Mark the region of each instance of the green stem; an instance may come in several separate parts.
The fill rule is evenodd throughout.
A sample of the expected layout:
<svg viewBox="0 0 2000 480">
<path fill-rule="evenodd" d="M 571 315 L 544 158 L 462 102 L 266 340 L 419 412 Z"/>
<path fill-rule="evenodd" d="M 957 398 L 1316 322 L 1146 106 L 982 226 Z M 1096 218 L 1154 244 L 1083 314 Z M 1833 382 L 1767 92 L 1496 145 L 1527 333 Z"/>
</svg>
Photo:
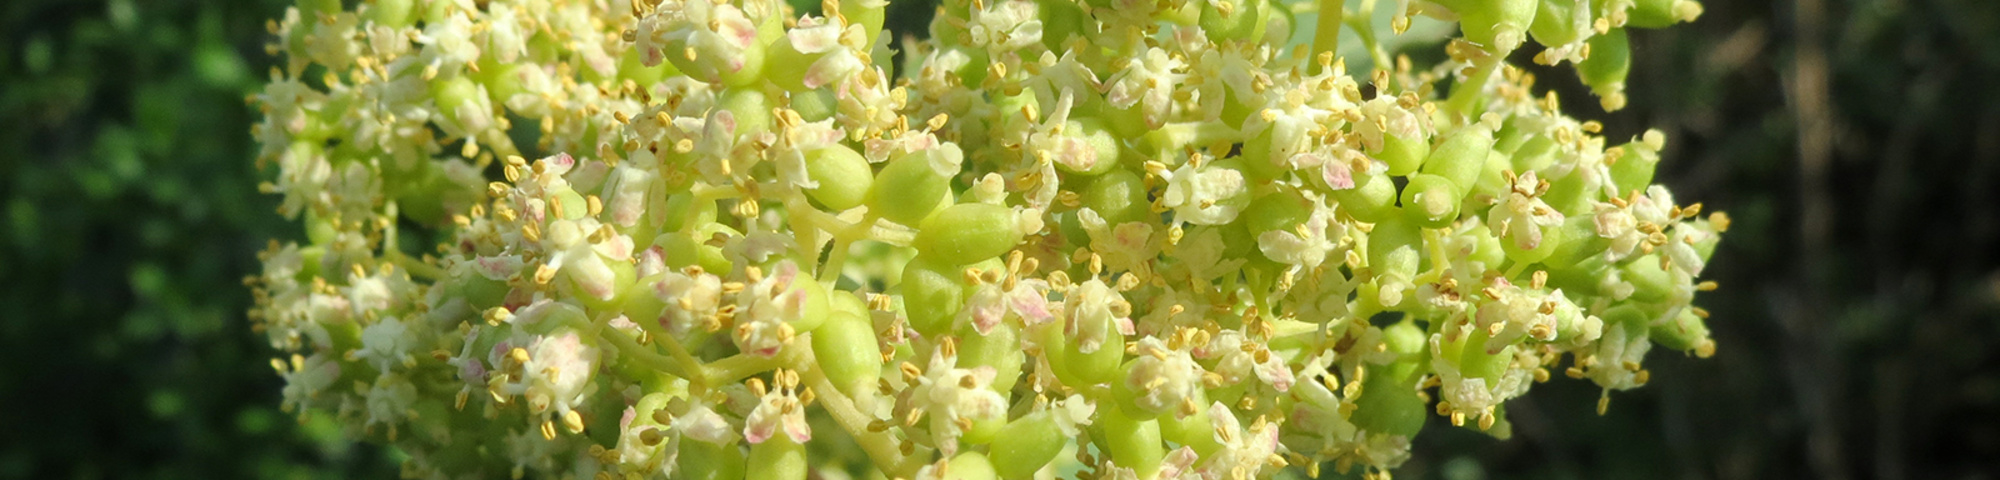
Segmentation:
<svg viewBox="0 0 2000 480">
<path fill-rule="evenodd" d="M 652 368 L 695 381 L 700 380 L 691 374 L 701 370 L 689 370 L 683 365 L 643 345 L 639 345 L 635 340 L 621 333 L 613 331 L 598 336 L 613 344 L 617 349 L 618 353 L 629 359 L 646 365 Z M 664 343 L 671 343 L 671 339 L 666 339 Z"/>
<path fill-rule="evenodd" d="M 796 364 L 804 380 L 814 391 L 817 401 L 854 440 L 889 478 L 914 478 L 924 462 L 918 460 L 921 456 L 902 456 L 895 439 L 886 431 L 872 431 L 867 427 L 875 418 L 859 409 L 852 400 L 840 392 L 819 368 L 815 359 L 808 352 Z M 804 342 L 807 337 L 802 336 L 799 340 Z"/>
<path fill-rule="evenodd" d="M 797 363 L 791 360 L 798 355 L 794 351 L 807 349 L 795 339 L 793 346 L 786 348 L 778 355 L 769 357 L 747 354 L 738 354 L 709 363 L 703 369 L 704 378 L 717 384 L 731 383 L 744 378 L 775 369 L 786 364 Z"/>
<path fill-rule="evenodd" d="M 391 263 L 419 278 L 434 281 L 442 280 L 447 276 L 446 272 L 441 268 L 411 257 L 390 246 L 386 252 L 386 256 Z"/>
<path fill-rule="evenodd" d="M 867 233 L 862 227 L 875 224 L 880 217 L 872 212 L 864 215 L 863 219 L 858 223 L 845 230 L 835 231 L 835 238 L 833 242 L 833 248 L 826 263 L 822 265 L 819 274 L 819 280 L 828 289 L 833 289 L 842 273 L 853 242 L 866 237 Z"/>
<path fill-rule="evenodd" d="M 1344 2 L 1340 0 L 1318 0 L 1319 10 L 1315 27 L 1311 55 L 1308 59 L 1312 73 L 1316 74 L 1321 73 L 1322 68 L 1319 62 L 1320 55 L 1331 53 L 1338 56 L 1338 49 L 1340 28 L 1344 11 Z"/>
<path fill-rule="evenodd" d="M 1447 109 L 1463 117 L 1466 123 L 1472 123 L 1477 99 L 1481 98 L 1485 85 L 1496 71 L 1502 60 L 1498 55 L 1485 54 L 1473 60 L 1473 68 L 1467 75 L 1466 79 L 1453 87 L 1447 101 Z"/>
<path fill-rule="evenodd" d="M 1355 15 L 1349 16 L 1345 19 L 1349 27 L 1355 29 L 1369 55 L 1375 70 L 1386 70 L 1393 67 L 1385 49 L 1383 49 L 1374 29 L 1373 21 L 1376 4 L 1376 0 L 1363 0 Z"/>
</svg>

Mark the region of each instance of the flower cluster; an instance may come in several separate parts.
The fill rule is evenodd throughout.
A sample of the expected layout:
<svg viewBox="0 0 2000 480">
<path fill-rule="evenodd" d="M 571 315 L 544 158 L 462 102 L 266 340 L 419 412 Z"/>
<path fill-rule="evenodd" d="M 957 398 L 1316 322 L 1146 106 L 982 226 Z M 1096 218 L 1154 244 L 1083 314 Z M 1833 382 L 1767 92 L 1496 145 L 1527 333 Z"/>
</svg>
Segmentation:
<svg viewBox="0 0 2000 480">
<path fill-rule="evenodd" d="M 815 469 L 900 478 L 1267 478 L 1288 467 L 1388 477 L 1431 415 L 1504 438 L 1507 402 L 1560 371 L 1614 392 L 1646 384 L 1645 355 L 1656 346 L 1706 357 L 1716 350 L 1692 297 L 1716 285 L 1697 280 L 1728 221 L 1651 184 L 1665 135 L 1605 138 L 1600 124 L 1564 116 L 1554 93 L 1536 94 L 1533 76 L 1503 60 L 1531 39 L 1543 46 L 1537 62 L 1570 63 L 1607 109 L 1623 105 L 1627 29 L 1691 21 L 1702 9 L 1690 0 L 1422 0 L 1400 2 L 1386 33 L 1372 26 L 1376 2 L 1297 4 L 1259 0 L 945 0 L 923 40 L 890 41 L 883 0 L 828 0 L 814 13 L 766 0 L 303 0 L 268 26 L 286 63 L 252 100 L 264 114 L 255 131 L 283 214 L 304 222 L 304 242 L 272 243 L 255 278 L 257 327 L 278 351 L 287 410 L 336 419 L 352 436 L 395 445 L 410 477 L 715 478 L 802 479 Z M 1416 21 L 1462 28 L 1434 66 L 1390 57 L 1377 38 L 1401 34 Z M 1357 77 L 1336 48 L 1342 28 L 1359 33 L 1374 70 Z"/>
</svg>

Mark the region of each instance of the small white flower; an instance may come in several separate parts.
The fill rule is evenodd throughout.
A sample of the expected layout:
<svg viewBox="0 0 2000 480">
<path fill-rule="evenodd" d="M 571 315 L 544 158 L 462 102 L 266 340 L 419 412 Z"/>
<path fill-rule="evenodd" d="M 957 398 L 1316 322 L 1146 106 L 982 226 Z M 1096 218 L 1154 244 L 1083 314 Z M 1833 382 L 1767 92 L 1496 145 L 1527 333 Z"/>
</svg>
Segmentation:
<svg viewBox="0 0 2000 480">
<path fill-rule="evenodd" d="M 1202 369 L 1193 359 L 1189 351 L 1184 348 L 1174 349 L 1159 337 L 1149 336 L 1139 340 L 1137 344 L 1139 354 L 1130 366 L 1125 382 L 1137 396 L 1133 399 L 1140 407 L 1158 413 L 1173 411 L 1180 417 L 1192 411 L 1181 411 L 1182 403 L 1191 402 L 1201 388 Z"/>
<path fill-rule="evenodd" d="M 737 297 L 738 309 L 734 317 L 736 324 L 731 337 L 738 348 L 744 352 L 767 357 L 775 356 L 796 334 L 790 323 L 799 321 L 804 314 L 806 294 L 793 287 L 794 281 L 800 281 L 797 264 L 787 260 L 780 263 L 769 275 L 763 276 L 742 290 Z M 802 281 L 813 281 L 808 277 Z"/>
<path fill-rule="evenodd" d="M 1487 224 L 1496 235 L 1504 240 L 1511 239 L 1517 248 L 1530 251 L 1540 246 L 1545 230 L 1559 226 L 1564 220 L 1564 215 L 1547 204 L 1539 197 L 1548 190 L 1548 184 L 1538 179 L 1535 172 L 1529 171 L 1511 179 L 1509 190 L 1488 213 Z"/>
<path fill-rule="evenodd" d="M 1259 478 L 1259 472 L 1268 465 L 1283 465 L 1276 454 L 1279 450 L 1279 426 L 1260 417 L 1246 430 L 1230 408 L 1218 401 L 1209 406 L 1209 415 L 1215 439 L 1222 446 L 1202 461 L 1198 470 L 1204 479 L 1213 480 L 1245 478 Z"/>
<path fill-rule="evenodd" d="M 959 320 L 970 323 L 981 335 L 989 333 L 1007 317 L 1011 315 L 1021 319 L 1024 324 L 1033 325 L 1045 322 L 1053 318 L 1054 314 L 1047 299 L 1048 284 L 1045 280 L 1035 279 L 1016 280 L 1011 290 L 1006 288 L 1005 282 L 982 283 L 966 301 L 966 306 L 959 312 Z"/>
<path fill-rule="evenodd" d="M 1307 221 L 1291 231 L 1273 230 L 1260 233 L 1258 237 L 1258 248 L 1271 260 L 1307 269 L 1318 267 L 1337 246 L 1331 239 L 1329 229 L 1345 229 L 1341 224 L 1333 222 L 1331 209 L 1316 208 Z"/>
<path fill-rule="evenodd" d="M 1076 343 L 1078 351 L 1086 353 L 1094 352 L 1106 346 L 1107 340 L 1112 340 L 1110 328 L 1115 328 L 1118 334 L 1127 335 L 1135 334 L 1132 320 L 1114 313 L 1114 305 L 1124 302 L 1122 296 L 1100 280 L 1094 278 L 1072 288 L 1063 304 L 1065 322 L 1065 334 Z M 1123 346 L 1111 346 L 1119 349 Z"/>
<path fill-rule="evenodd" d="M 918 384 L 909 389 L 908 403 L 911 407 L 922 409 L 931 419 L 930 428 L 936 444 L 948 456 L 954 454 L 958 445 L 958 438 L 965 433 L 962 425 L 974 421 L 1005 417 L 1008 405 L 1006 397 L 993 390 L 991 385 L 997 373 L 993 367 L 987 366 L 965 369 L 956 367 L 956 358 L 937 351 L 933 356 L 923 376 L 918 378 Z"/>
<path fill-rule="evenodd" d="M 1234 221 L 1245 203 L 1248 191 L 1246 182 L 1241 173 L 1233 169 L 1209 167 L 1205 164 L 1198 167 L 1195 162 L 1190 162 L 1165 175 L 1169 185 L 1159 200 L 1162 205 L 1174 209 L 1175 221 L 1201 225 L 1222 225 Z"/>
<path fill-rule="evenodd" d="M 414 360 L 412 352 L 419 348 L 416 336 L 418 332 L 411 331 L 397 317 L 387 317 L 364 329 L 361 333 L 362 348 L 354 351 L 355 358 L 364 360 L 375 367 L 377 371 L 386 372 Z"/>
<path fill-rule="evenodd" d="M 704 324 L 717 315 L 722 303 L 722 283 L 720 277 L 704 272 L 696 272 L 691 275 L 683 272 L 667 272 L 653 288 L 657 297 L 666 304 L 660 317 L 654 320 L 663 328 L 676 335 L 685 334 L 698 325 Z"/>
<path fill-rule="evenodd" d="M 744 436 L 749 443 L 756 444 L 762 443 L 778 433 L 782 433 L 794 442 L 803 444 L 811 440 L 812 432 L 805 419 L 805 406 L 799 397 L 797 373 L 779 370 L 772 385 L 760 395 L 759 403 L 745 419 Z M 752 385 L 752 391 L 765 388 L 762 383 Z"/>
<path fill-rule="evenodd" d="M 1108 82 L 1109 88 L 1105 95 L 1111 106 L 1122 109 L 1139 106 L 1148 125 L 1154 127 L 1164 124 L 1172 106 L 1172 96 L 1175 89 L 1184 82 L 1187 74 L 1181 72 L 1186 66 L 1186 62 L 1157 47 L 1149 48 L 1141 55 L 1126 60 L 1121 71 Z"/>
</svg>

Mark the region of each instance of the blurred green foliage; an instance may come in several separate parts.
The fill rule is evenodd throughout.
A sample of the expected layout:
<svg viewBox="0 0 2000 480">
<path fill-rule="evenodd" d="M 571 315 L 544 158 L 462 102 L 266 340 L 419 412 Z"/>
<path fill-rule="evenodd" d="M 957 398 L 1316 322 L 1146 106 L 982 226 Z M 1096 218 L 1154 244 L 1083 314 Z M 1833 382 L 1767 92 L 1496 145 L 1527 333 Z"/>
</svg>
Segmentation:
<svg viewBox="0 0 2000 480">
<path fill-rule="evenodd" d="M 0 306 L 0 478 L 297 478 L 384 477 L 395 472 L 379 451 L 346 445 L 328 425 L 302 425 L 276 407 L 280 382 L 267 364 L 271 351 L 242 317 L 251 300 L 240 279 L 256 269 L 255 253 L 270 237 L 293 236 L 271 199 L 257 192 L 249 126 L 256 116 L 243 97 L 258 89 L 271 60 L 262 53 L 263 20 L 283 12 L 282 2 L 12 0 L 0 4 L 0 206 Z"/>
<path fill-rule="evenodd" d="M 1702 296 L 1722 351 L 1712 360 L 1660 360 L 1648 389 L 1614 395 L 1609 417 L 1591 415 L 1598 392 L 1585 383 L 1558 379 L 1509 406 L 1517 436 L 1502 442 L 1432 421 L 1404 478 L 1990 478 L 2000 447 L 2000 241 L 2000 89 L 2000 3 L 1983 0 L 1714 1 L 1696 24 L 1636 35 L 1631 107 L 1608 115 L 1586 100 L 1565 102 L 1576 116 L 1602 119 L 1614 138 L 1660 127 L 1672 137 L 1660 178 L 1687 201 L 1730 212 L 1737 222 L 1711 268 L 1724 289 Z M 280 382 L 267 365 L 271 351 L 242 317 L 250 296 L 239 280 L 257 269 L 254 255 L 269 238 L 297 238 L 297 229 L 273 213 L 275 199 L 258 193 L 249 126 L 257 115 L 242 99 L 258 88 L 273 60 L 263 53 L 264 20 L 280 15 L 288 1 L 10 0 L 0 3 L 0 280 L 0 478 L 383 478 L 395 475 L 394 453 L 346 443 L 323 422 L 300 423 L 276 407 Z M 921 1 L 897 1 L 890 19 L 902 32 L 922 32 L 929 8 Z M 1576 99 L 1590 98 L 1565 69 L 1535 69 L 1542 86 Z"/>
</svg>

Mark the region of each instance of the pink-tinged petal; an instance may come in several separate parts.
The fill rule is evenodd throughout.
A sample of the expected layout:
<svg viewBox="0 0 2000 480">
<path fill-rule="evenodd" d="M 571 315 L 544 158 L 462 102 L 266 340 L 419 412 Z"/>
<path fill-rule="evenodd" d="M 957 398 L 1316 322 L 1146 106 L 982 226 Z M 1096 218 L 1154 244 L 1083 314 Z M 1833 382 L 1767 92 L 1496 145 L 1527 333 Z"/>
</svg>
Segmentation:
<svg viewBox="0 0 2000 480">
<path fill-rule="evenodd" d="M 773 288 L 776 290 L 788 290 L 792 283 L 798 275 L 800 270 L 797 264 L 789 261 L 786 261 L 779 264 L 773 273 Z"/>
<path fill-rule="evenodd" d="M 518 256 L 501 256 L 499 257 L 479 257 L 475 259 L 473 265 L 475 272 L 490 280 L 499 281 L 504 281 L 521 270 L 522 262 Z"/>
<path fill-rule="evenodd" d="M 740 10 L 733 6 L 724 6 L 718 13 L 717 33 L 721 34 L 725 40 L 732 42 L 735 47 L 742 48 L 747 47 L 756 41 L 757 32 L 756 25 L 749 20 Z"/>
<path fill-rule="evenodd" d="M 1136 334 L 1134 322 L 1129 318 L 1117 318 L 1116 322 L 1118 330 L 1121 334 L 1129 336 Z"/>
<path fill-rule="evenodd" d="M 665 272 L 667 268 L 664 262 L 665 253 L 663 247 L 653 246 L 639 253 L 637 263 L 637 276 L 646 277 Z"/>
<path fill-rule="evenodd" d="M 1026 287 L 1021 287 L 1009 294 L 1013 310 L 1022 317 L 1025 322 L 1031 325 L 1041 323 L 1053 318 L 1054 314 L 1050 310 L 1048 300 L 1042 293 Z"/>
<path fill-rule="evenodd" d="M 772 437 L 776 432 L 776 425 L 768 421 L 761 421 L 757 419 L 750 419 L 745 426 L 744 436 L 747 441 L 752 444 L 760 444 Z"/>
<path fill-rule="evenodd" d="M 1157 478 L 1166 479 L 1176 478 L 1198 459 L 1198 454 L 1189 447 L 1183 446 L 1168 454 L 1163 461 Z"/>
<path fill-rule="evenodd" d="M 559 176 L 565 174 L 576 165 L 576 159 L 567 153 L 559 153 L 555 155 L 544 160 L 548 166 L 545 172 Z"/>
<path fill-rule="evenodd" d="M 1278 392 L 1287 392 L 1294 382 L 1292 372 L 1281 364 L 1273 368 L 1260 368 L 1254 369 L 1258 377 L 1266 383 L 1272 385 Z"/>
<path fill-rule="evenodd" d="M 593 249 L 599 254 L 612 260 L 629 262 L 632 258 L 632 253 L 635 248 L 634 242 L 628 235 L 612 235 L 604 242 L 593 245 Z"/>
<path fill-rule="evenodd" d="M 833 53 L 817 60 L 810 65 L 802 79 L 802 85 L 810 89 L 816 89 L 848 77 L 866 68 L 858 59 L 850 54 L 840 53 Z"/>
<path fill-rule="evenodd" d="M 476 359 L 467 359 L 461 363 L 460 370 L 461 379 L 470 382 L 484 382 L 486 379 L 486 371 L 484 363 Z"/>
<path fill-rule="evenodd" d="M 662 49 L 655 47 L 649 47 L 641 50 L 641 64 L 647 67 L 656 67 L 664 61 L 664 55 Z"/>
<path fill-rule="evenodd" d="M 784 426 L 784 430 L 789 438 L 795 442 L 801 444 L 805 444 L 811 440 L 812 434 L 810 426 L 806 421 L 803 415 L 795 415 L 785 415 L 782 421 Z"/>
<path fill-rule="evenodd" d="M 1327 160 L 1322 165 L 1322 178 L 1331 189 L 1342 190 L 1354 188 L 1355 184 L 1353 179 L 1351 170 L 1345 162 L 1334 160 Z"/>
<path fill-rule="evenodd" d="M 806 26 L 795 28 L 787 32 L 787 38 L 793 49 L 801 53 L 820 53 L 839 45 L 840 29 L 837 25 L 829 24 Z"/>
<path fill-rule="evenodd" d="M 634 407 L 628 406 L 623 410 L 619 424 L 621 429 L 629 428 L 630 425 L 636 417 L 636 411 Z"/>
<path fill-rule="evenodd" d="M 971 320 L 976 332 L 982 335 L 989 334 L 1001 321 L 1004 317 L 1004 309 L 997 305 L 973 307 L 971 311 Z"/>
<path fill-rule="evenodd" d="M 980 366 L 969 370 L 970 374 L 978 385 L 989 385 L 997 376 L 997 368 L 990 366 Z"/>
</svg>

